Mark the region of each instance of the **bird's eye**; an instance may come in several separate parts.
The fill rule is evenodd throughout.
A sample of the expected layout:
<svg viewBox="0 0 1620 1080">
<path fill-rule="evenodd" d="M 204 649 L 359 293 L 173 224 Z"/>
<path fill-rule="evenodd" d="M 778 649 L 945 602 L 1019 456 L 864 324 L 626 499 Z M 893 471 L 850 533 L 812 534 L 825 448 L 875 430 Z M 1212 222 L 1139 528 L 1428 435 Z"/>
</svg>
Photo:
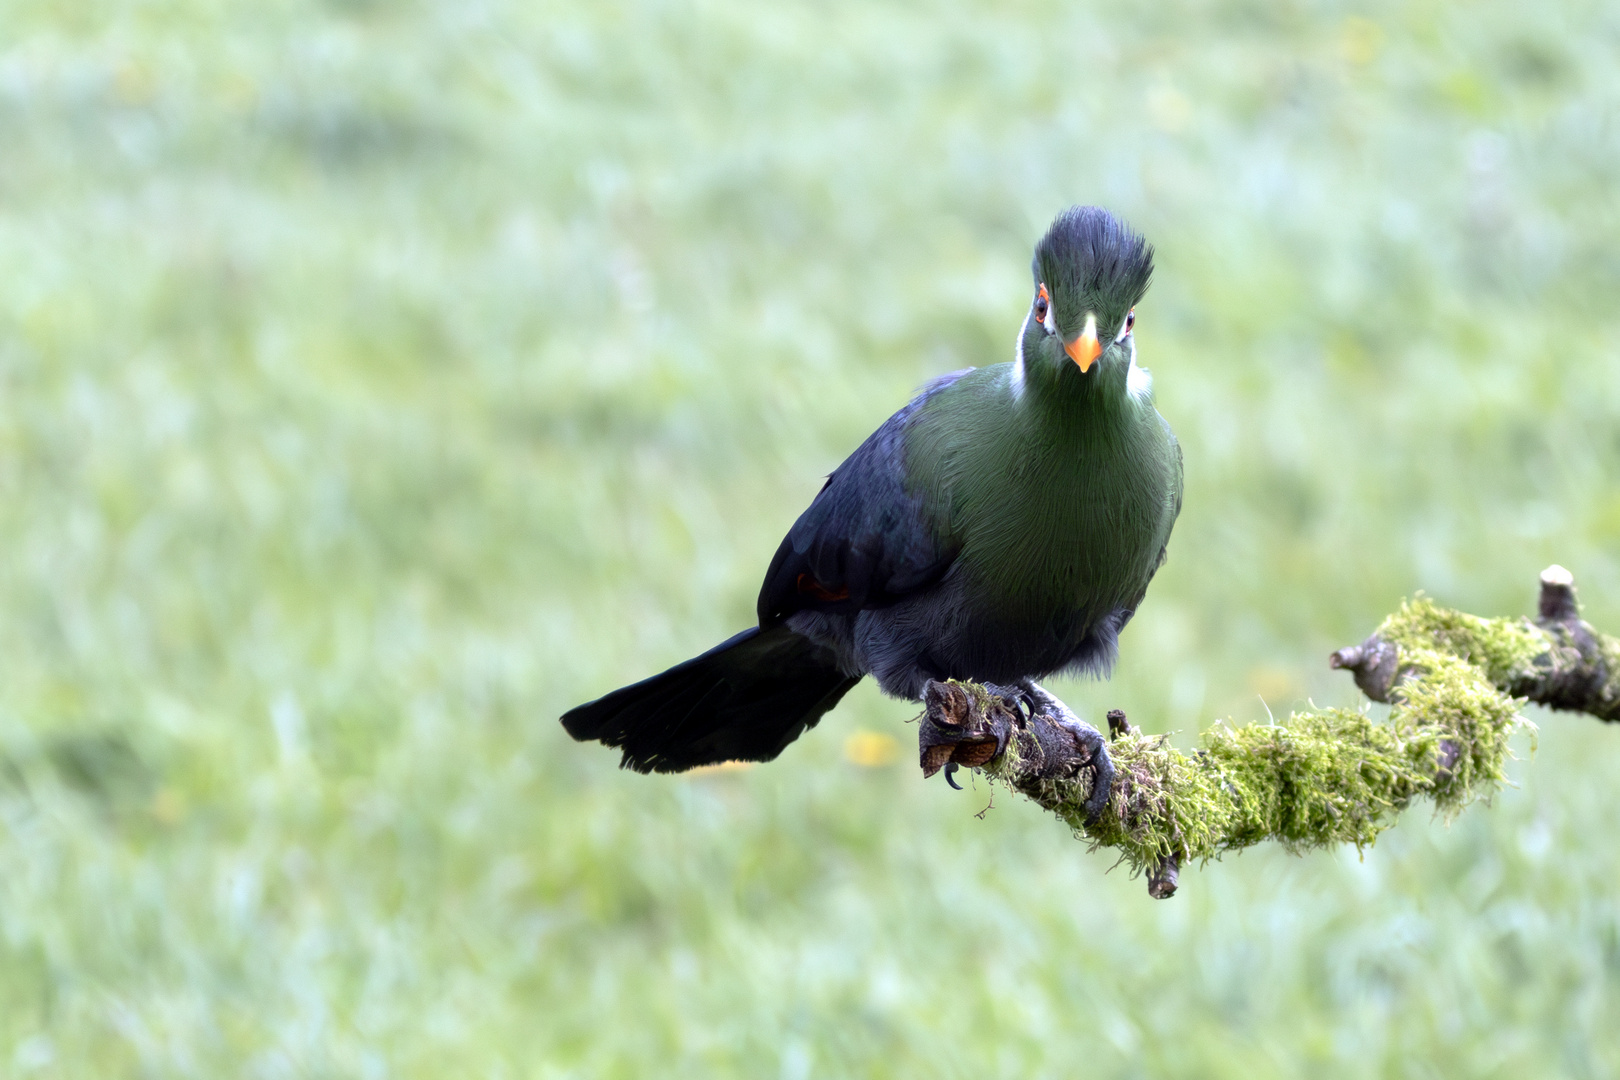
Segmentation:
<svg viewBox="0 0 1620 1080">
<path fill-rule="evenodd" d="M 1050 299 L 1045 284 L 1040 284 L 1034 304 L 1034 314 L 1037 321 L 1044 324 L 1049 310 Z"/>
<path fill-rule="evenodd" d="M 1133 329 L 1135 320 L 1134 309 L 1130 309 L 1115 341 L 1122 341 Z"/>
</svg>

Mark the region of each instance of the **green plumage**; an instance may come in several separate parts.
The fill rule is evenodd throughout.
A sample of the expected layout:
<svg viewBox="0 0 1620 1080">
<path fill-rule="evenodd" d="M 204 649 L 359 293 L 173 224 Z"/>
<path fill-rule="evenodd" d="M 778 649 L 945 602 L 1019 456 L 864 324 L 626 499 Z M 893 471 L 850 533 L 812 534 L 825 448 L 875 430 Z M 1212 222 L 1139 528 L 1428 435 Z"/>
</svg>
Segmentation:
<svg viewBox="0 0 1620 1080">
<path fill-rule="evenodd" d="M 1160 563 L 1181 502 L 1183 465 L 1177 440 L 1152 405 L 1150 394 L 1130 391 L 1131 352 L 1124 343 L 1109 344 L 1092 371 L 1083 373 L 1062 351 L 1060 342 L 1032 320 L 1026 327 L 1021 376 L 1012 363 L 972 371 L 928 398 L 908 429 L 907 476 L 936 506 L 943 530 L 960 550 L 961 571 L 972 576 L 986 612 L 998 626 L 990 634 L 1042 628 L 1056 620 L 1093 624 L 1119 609 L 1135 610 Z"/>
</svg>

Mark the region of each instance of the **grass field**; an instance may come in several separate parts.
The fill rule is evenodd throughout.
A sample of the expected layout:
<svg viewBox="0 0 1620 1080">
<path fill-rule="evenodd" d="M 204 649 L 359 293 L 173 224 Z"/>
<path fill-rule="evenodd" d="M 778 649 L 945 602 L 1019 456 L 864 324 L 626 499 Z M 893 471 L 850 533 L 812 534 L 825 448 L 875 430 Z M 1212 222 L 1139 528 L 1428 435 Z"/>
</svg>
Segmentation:
<svg viewBox="0 0 1620 1080">
<path fill-rule="evenodd" d="M 1620 13 L 1604 3 L 922 3 L 108 2 L 7 0 L 0 21 L 0 1075 L 81 1077 L 1600 1077 L 1620 1075 L 1620 729 L 1542 712 L 1508 790 L 1447 826 L 1417 808 L 1373 849 L 1295 858 L 1268 848 L 1192 870 L 1164 903 L 1027 803 L 919 779 L 908 744 L 913 708 L 863 687 L 775 764 L 687 777 L 630 776 L 603 747 L 572 744 L 555 721 L 565 708 L 688 656 L 748 624 L 763 566 L 823 475 L 931 374 L 1006 359 L 1029 296 L 1028 252 L 1053 212 L 1074 201 L 1106 204 L 1150 235 L 1160 257 L 1137 337 L 1187 457 L 1186 510 L 1112 681 L 1054 687 L 1091 718 L 1113 705 L 1186 745 L 1202 725 L 1357 699 L 1324 660 L 1417 590 L 1481 615 L 1529 612 L 1542 566 L 1570 566 L 1595 624 L 1620 626 Z"/>
</svg>

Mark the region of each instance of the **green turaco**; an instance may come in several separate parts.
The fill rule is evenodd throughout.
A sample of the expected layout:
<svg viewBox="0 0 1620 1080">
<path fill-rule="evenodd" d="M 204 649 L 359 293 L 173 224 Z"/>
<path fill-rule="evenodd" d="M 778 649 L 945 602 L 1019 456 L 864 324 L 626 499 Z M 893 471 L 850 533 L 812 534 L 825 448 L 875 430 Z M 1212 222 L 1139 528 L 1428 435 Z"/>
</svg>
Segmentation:
<svg viewBox="0 0 1620 1080">
<path fill-rule="evenodd" d="M 1032 303 L 1018 332 L 1011 362 L 941 375 L 877 430 L 838 468 L 786 536 L 768 569 L 758 601 L 758 624 L 683 665 L 571 710 L 561 719 L 572 736 L 622 748 L 625 767 L 669 773 L 723 760 L 770 760 L 828 711 L 867 673 L 890 695 L 918 700 L 928 680 L 967 679 L 1004 686 L 1033 705 L 1053 702 L 1033 680 L 1058 672 L 1106 674 L 1115 660 L 1118 634 L 1137 608 L 1160 564 L 1181 504 L 1183 480 L 1179 443 L 1153 405 L 1151 377 L 1135 363 L 1134 308 L 1150 284 L 1153 251 L 1141 236 L 1103 209 L 1077 206 L 1060 214 L 1034 249 Z M 1075 734 L 1094 749 L 1100 782 L 1112 776 L 1096 729 L 1074 721 Z M 1093 800 L 1100 806 L 1108 784 L 1096 783 Z"/>
</svg>

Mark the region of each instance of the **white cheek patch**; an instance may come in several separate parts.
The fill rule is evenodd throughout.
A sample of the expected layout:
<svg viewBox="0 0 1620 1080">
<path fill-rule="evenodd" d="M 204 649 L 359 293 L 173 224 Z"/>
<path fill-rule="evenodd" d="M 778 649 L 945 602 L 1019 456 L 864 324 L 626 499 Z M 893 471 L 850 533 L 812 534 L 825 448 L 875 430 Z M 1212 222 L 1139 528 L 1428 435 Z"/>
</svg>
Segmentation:
<svg viewBox="0 0 1620 1080">
<path fill-rule="evenodd" d="M 1053 334 L 1057 334 L 1057 329 L 1055 321 L 1055 306 L 1049 302 L 1047 312 L 1043 324 L 1048 333 Z"/>
<path fill-rule="evenodd" d="M 1139 401 L 1146 402 L 1150 400 L 1152 392 L 1152 375 L 1146 370 L 1136 364 L 1136 347 L 1134 336 L 1128 340 L 1130 355 L 1130 364 L 1127 376 L 1127 392 Z"/>
<path fill-rule="evenodd" d="M 1025 320 L 1021 323 L 1015 343 L 1015 360 L 1012 370 L 1010 380 L 1012 395 L 1015 401 L 1021 400 L 1024 391 L 1025 373 L 1025 365 L 1023 340 L 1028 327 L 1030 315 L 1026 314 Z"/>
</svg>

